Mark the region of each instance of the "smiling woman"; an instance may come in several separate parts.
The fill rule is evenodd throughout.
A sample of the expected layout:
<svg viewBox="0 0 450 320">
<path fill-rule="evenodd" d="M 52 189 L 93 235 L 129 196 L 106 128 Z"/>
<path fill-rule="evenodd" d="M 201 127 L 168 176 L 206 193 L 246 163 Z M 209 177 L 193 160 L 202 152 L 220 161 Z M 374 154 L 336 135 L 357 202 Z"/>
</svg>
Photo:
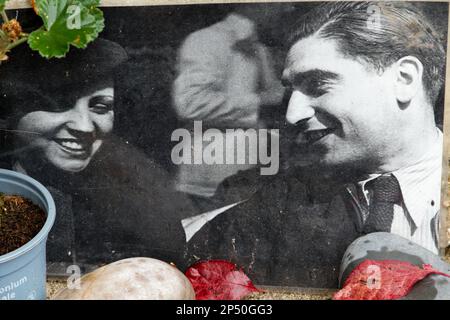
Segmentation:
<svg viewBox="0 0 450 320">
<path fill-rule="evenodd" d="M 98 39 L 85 50 L 73 50 L 63 59 L 46 60 L 24 46 L 11 53 L 10 61 L 1 66 L 0 100 L 1 110 L 0 117 L 2 125 L 0 132 L 1 143 L 0 154 L 0 167 L 13 169 L 31 176 L 45 184 L 54 197 L 57 204 L 58 214 L 54 229 L 49 237 L 49 257 L 51 261 L 70 261 L 74 252 L 73 247 L 75 243 L 74 232 L 75 224 L 72 204 L 75 189 L 80 187 L 79 182 L 86 178 L 81 176 L 99 156 L 99 152 L 113 129 L 114 115 L 114 79 L 117 69 L 127 58 L 125 50 L 116 43 L 102 39 Z"/>
<path fill-rule="evenodd" d="M 53 61 L 44 60 L 25 48 L 11 57 L 11 62 L 2 67 L 2 105 L 8 109 L 7 130 L 12 133 L 7 140 L 12 152 L 12 168 L 31 174 L 41 170 L 43 166 L 50 170 L 54 169 L 70 172 L 78 172 L 86 168 L 101 146 L 105 138 L 112 131 L 114 118 L 114 96 L 113 73 L 114 68 L 126 59 L 126 53 L 122 48 L 113 42 L 100 39 L 85 51 L 75 51 L 63 60 Z"/>
</svg>

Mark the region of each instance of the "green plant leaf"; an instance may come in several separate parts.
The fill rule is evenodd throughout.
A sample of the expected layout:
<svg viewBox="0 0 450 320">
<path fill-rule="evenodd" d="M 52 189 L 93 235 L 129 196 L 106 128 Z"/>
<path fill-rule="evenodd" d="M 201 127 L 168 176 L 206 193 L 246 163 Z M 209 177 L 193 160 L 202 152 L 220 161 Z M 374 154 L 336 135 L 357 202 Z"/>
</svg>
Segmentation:
<svg viewBox="0 0 450 320">
<path fill-rule="evenodd" d="M 6 2 L 9 0 L 0 0 L 0 11 L 3 11 L 5 8 Z"/>
<path fill-rule="evenodd" d="M 57 57 L 58 58 L 64 57 L 69 50 L 71 45 L 77 48 L 85 48 L 92 41 L 96 39 L 104 27 L 104 21 L 103 12 L 97 8 L 101 0 L 36 0 L 37 12 L 42 19 L 44 24 L 41 28 L 31 33 L 28 40 L 28 44 L 32 49 L 37 51 L 43 56 L 47 58 Z"/>
</svg>

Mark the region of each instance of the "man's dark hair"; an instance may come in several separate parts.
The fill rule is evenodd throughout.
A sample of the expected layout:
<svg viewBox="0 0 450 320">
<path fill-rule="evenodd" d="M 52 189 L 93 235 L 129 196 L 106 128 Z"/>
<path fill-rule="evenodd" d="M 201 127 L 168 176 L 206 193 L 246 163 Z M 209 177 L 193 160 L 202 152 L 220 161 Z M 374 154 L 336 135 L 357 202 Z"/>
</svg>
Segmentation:
<svg viewBox="0 0 450 320">
<path fill-rule="evenodd" d="M 361 59 L 377 70 L 382 71 L 403 56 L 414 56 L 421 61 L 424 67 L 423 76 L 423 83 L 430 102 L 434 105 L 444 81 L 445 55 L 445 50 L 437 34 L 427 22 L 425 18 L 413 4 L 397 2 L 331 2 L 317 7 L 305 14 L 292 31 L 288 43 L 290 47 L 301 39 L 317 33 L 322 39 L 332 39 L 338 41 L 341 53 L 347 56 Z"/>
</svg>

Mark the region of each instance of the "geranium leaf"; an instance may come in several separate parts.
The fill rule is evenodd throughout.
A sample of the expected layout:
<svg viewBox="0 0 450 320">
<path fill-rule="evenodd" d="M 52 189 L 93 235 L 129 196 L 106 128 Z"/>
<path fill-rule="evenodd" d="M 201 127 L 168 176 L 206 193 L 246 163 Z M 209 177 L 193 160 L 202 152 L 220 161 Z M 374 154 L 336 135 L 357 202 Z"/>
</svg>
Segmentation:
<svg viewBox="0 0 450 320">
<path fill-rule="evenodd" d="M 251 293 L 260 291 L 255 287 L 251 281 L 243 271 L 237 269 L 236 265 L 230 262 L 222 260 L 210 260 L 197 263 L 188 268 L 185 274 L 192 284 L 196 294 L 196 300 L 239 300 Z"/>
<path fill-rule="evenodd" d="M 6 2 L 9 0 L 0 0 L 0 11 L 3 11 L 5 8 Z"/>
<path fill-rule="evenodd" d="M 104 21 L 103 12 L 97 8 L 100 2 L 99 0 L 36 0 L 36 8 L 38 15 L 43 19 L 43 26 L 30 34 L 28 41 L 29 46 L 34 50 L 38 51 L 41 55 L 47 58 L 58 57 L 64 57 L 69 50 L 71 45 L 77 48 L 85 48 L 92 41 L 96 39 L 104 27 Z"/>
</svg>

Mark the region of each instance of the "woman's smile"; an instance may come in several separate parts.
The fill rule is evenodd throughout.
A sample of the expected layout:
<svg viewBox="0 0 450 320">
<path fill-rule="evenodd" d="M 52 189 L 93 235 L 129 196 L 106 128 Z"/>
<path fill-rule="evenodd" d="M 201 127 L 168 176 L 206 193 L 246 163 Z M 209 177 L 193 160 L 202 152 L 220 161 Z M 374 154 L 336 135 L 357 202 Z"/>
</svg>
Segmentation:
<svg viewBox="0 0 450 320">
<path fill-rule="evenodd" d="M 65 152 L 78 158 L 79 157 L 88 157 L 92 151 L 92 142 L 84 141 L 79 140 L 81 139 L 54 139 L 53 141 Z"/>
</svg>

